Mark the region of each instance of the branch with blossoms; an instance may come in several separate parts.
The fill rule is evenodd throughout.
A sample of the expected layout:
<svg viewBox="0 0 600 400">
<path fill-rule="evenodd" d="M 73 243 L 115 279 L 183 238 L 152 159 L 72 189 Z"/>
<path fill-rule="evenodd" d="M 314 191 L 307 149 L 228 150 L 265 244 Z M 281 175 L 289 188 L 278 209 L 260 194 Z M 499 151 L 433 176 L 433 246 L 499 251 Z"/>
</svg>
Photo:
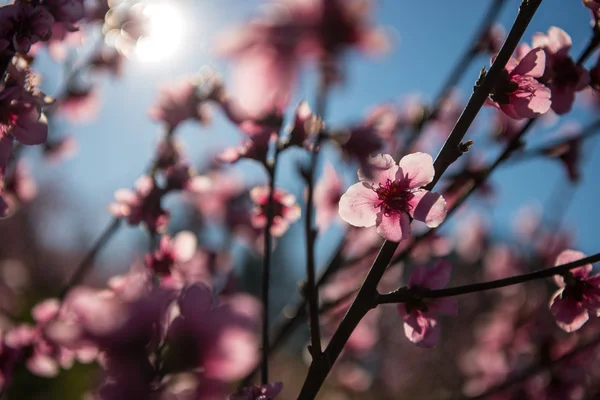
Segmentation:
<svg viewBox="0 0 600 400">
<path fill-rule="evenodd" d="M 563 225 L 547 224 L 531 209 L 518 217 L 513 237 L 494 236 L 484 222 L 498 191 L 490 176 L 498 167 L 542 155 L 562 160 L 572 182 L 581 177 L 581 143 L 596 134 L 597 122 L 576 130 L 578 134 L 527 149 L 524 138 L 551 115 L 561 116 L 582 105 L 575 102 L 579 92 L 600 88 L 597 65 L 588 72 L 584 64 L 598 49 L 598 2 L 584 0 L 594 19 L 589 42 L 577 59 L 570 58 L 571 36 L 556 26 L 534 35 L 531 46 L 521 40 L 542 0 L 524 0 L 505 42 L 495 23 L 506 1 L 491 0 L 475 35 L 430 106 L 409 98 L 400 106 L 385 103 L 370 110 L 362 120 L 337 126 L 329 121 L 336 88 L 347 81 L 346 62 L 351 51 L 378 52 L 390 46 L 384 31 L 370 24 L 368 2 L 331 0 L 275 2 L 263 14 L 220 37 L 215 50 L 234 64 L 230 76 L 205 70 L 164 87 L 149 113 L 163 131 L 147 168 L 132 189 L 119 189 L 109 210 L 114 218 L 72 270 L 59 298 L 38 299 L 56 289 L 26 292 L 22 270 L 7 262 L 0 246 L 0 343 L 0 387 L 10 396 L 26 393 L 23 370 L 42 377 L 60 376 L 75 363 L 97 363 L 99 385 L 86 394 L 93 399 L 144 398 L 267 400 L 289 396 L 310 399 L 335 392 L 379 398 L 435 398 L 459 393 L 469 397 L 493 394 L 499 386 L 514 398 L 538 398 L 557 393 L 559 398 L 580 398 L 600 375 L 588 367 L 597 356 L 591 345 L 578 352 L 581 344 L 598 335 L 599 278 L 590 264 L 600 259 L 575 250 L 574 238 Z M 90 96 L 88 85 L 77 85 L 99 63 L 108 69 L 144 42 L 146 5 L 100 1 L 91 9 L 79 1 L 20 1 L 0 9 L 0 62 L 9 59 L 0 92 L 0 164 L 2 200 L 27 190 L 17 143 L 54 145 L 43 113 L 53 112 L 48 98 L 35 87 L 33 56 L 43 45 L 53 57 L 62 53 L 71 36 L 88 27 L 83 22 L 102 22 L 102 32 L 120 57 L 97 60 L 102 50 L 66 68 L 67 79 L 54 104 L 66 111 Z M 149 236 L 129 271 L 93 288 L 87 285 L 98 255 L 111 247 L 111 240 L 127 224 Z M 204 157 L 196 172 L 184 151 L 182 124 L 197 130 L 209 123 L 213 108 L 242 136 L 241 143 Z M 280 280 L 297 251 L 306 255 L 306 276 L 299 288 L 301 300 L 281 327 L 271 319 L 279 294 L 288 295 Z M 307 350 L 308 376 L 298 381 L 298 361 L 275 351 L 306 316 L 308 332 L 295 344 Z M 493 53 L 490 70 L 482 69 L 464 108 L 454 88 L 477 55 Z M 319 80 L 315 105 L 302 100 L 286 116 L 304 65 L 316 67 Z M 287 231 L 301 217 L 294 190 L 305 193 L 304 248 L 291 249 Z M 12 210 L 5 226 L 18 226 L 20 216 L 31 217 L 28 209 L 1 205 Z M 481 141 L 472 131 L 480 118 L 491 118 L 484 130 L 489 140 Z M 438 378 L 440 385 L 418 385 L 420 370 Z M 31 267 L 51 265 L 53 255 L 31 259 Z M 340 169 L 358 170 L 358 182 L 347 182 Z M 408 341 L 400 337 L 390 311 L 398 314 Z M 478 299 L 460 307 L 452 297 L 467 294 Z M 323 244 L 331 261 L 317 269 Z M 566 204 L 547 207 L 562 219 Z M 562 367 L 532 372 L 534 367 L 550 366 L 559 359 Z M 260 384 L 253 385 L 251 375 L 260 369 Z M 435 160 L 429 154 L 436 145 L 442 146 Z M 283 169 L 293 162 L 292 180 Z M 24 236 L 9 230 L 8 241 Z M 481 205 L 486 213 L 468 216 Z M 555 278 L 554 295 L 547 278 Z M 333 247 L 330 235 L 341 236 Z M 446 289 L 453 268 L 453 286 Z M 454 317 L 447 325 L 440 316 Z M 463 214 L 449 225 L 450 216 Z M 419 352 L 440 345 L 436 351 Z"/>
</svg>

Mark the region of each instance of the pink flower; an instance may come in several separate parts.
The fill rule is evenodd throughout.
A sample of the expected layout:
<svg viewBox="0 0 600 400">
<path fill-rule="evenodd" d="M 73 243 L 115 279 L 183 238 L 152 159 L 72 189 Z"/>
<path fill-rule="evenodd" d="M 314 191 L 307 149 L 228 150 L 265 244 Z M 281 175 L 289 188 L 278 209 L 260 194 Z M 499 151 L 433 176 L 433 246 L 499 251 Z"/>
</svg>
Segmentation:
<svg viewBox="0 0 600 400">
<path fill-rule="evenodd" d="M 24 160 L 19 160 L 17 163 L 5 177 L 4 191 L 3 192 L 4 199 L 8 205 L 10 210 L 10 214 L 14 213 L 19 207 L 21 205 L 28 203 L 36 197 L 37 193 L 37 185 L 31 174 L 27 164 L 26 164 Z"/>
<path fill-rule="evenodd" d="M 550 310 L 554 316 L 557 323 L 560 328 L 568 332 L 574 332 L 581 328 L 587 321 L 590 313 L 595 314 L 600 308 L 600 274 L 590 276 L 592 269 L 592 264 L 588 264 L 575 268 L 561 276 L 557 275 L 554 277 L 557 285 L 561 287 L 552 297 L 550 301 Z M 581 252 L 572 250 L 565 250 L 559 254 L 554 265 L 561 265 L 585 258 L 585 254 Z"/>
<path fill-rule="evenodd" d="M 182 122 L 189 119 L 194 120 L 202 124 L 206 124 L 211 121 L 209 111 L 199 95 L 198 89 L 198 85 L 192 78 L 186 78 L 180 81 L 162 88 L 159 96 L 158 103 L 152 106 L 149 111 L 150 116 L 156 120 L 163 121 L 167 124 L 168 129 L 172 130 Z"/>
<path fill-rule="evenodd" d="M 43 6 L 34 6 L 27 3 L 20 2 L 0 7 L 0 42 L 4 40 L 9 42 L 9 52 L 14 51 L 25 54 L 29 51 L 32 45 L 39 41 L 46 41 L 51 37 L 54 20 L 50 12 Z"/>
<path fill-rule="evenodd" d="M 100 97 L 100 93 L 97 88 L 92 86 L 88 87 L 79 87 L 69 86 L 63 96 L 57 101 L 58 111 L 61 115 L 65 116 L 67 120 L 73 123 L 80 123 L 90 121 L 98 114 L 101 104 Z"/>
<path fill-rule="evenodd" d="M 583 0 L 583 4 L 588 8 L 590 9 L 595 20 L 598 21 L 600 18 L 600 1 L 596 0 Z"/>
<path fill-rule="evenodd" d="M 296 203 L 296 199 L 294 195 L 288 193 L 281 189 L 275 189 L 273 197 L 273 219 L 270 232 L 274 237 L 282 236 L 287 230 L 290 224 L 298 220 L 301 213 L 300 207 Z M 251 221 L 254 228 L 264 228 L 267 223 L 267 212 L 269 196 L 269 190 L 267 186 L 253 188 L 250 192 L 250 196 L 255 204 Z"/>
<path fill-rule="evenodd" d="M 551 103 L 550 99 L 551 93 L 547 87 L 537 81 L 536 78 L 541 78 L 545 70 L 546 57 L 543 49 L 533 49 L 519 61 L 512 58 L 507 63 L 503 72 L 495 87 L 491 92 L 489 96 L 488 103 L 500 109 L 509 116 L 515 119 L 532 118 L 545 113 L 549 110 Z"/>
<path fill-rule="evenodd" d="M 164 230 L 168 222 L 169 212 L 163 209 L 161 205 L 161 201 L 164 191 L 156 186 L 150 176 L 143 176 L 136 182 L 134 190 L 124 189 L 118 190 L 115 194 L 115 198 L 117 202 L 110 205 L 109 209 L 114 216 L 121 218 L 125 218 L 130 225 L 137 225 L 143 222 L 151 232 L 159 232 Z"/>
<path fill-rule="evenodd" d="M 439 299 L 429 300 L 416 299 L 405 303 L 398 304 L 398 311 L 404 322 L 404 330 L 408 339 L 419 347 L 430 348 L 434 347 L 437 343 L 440 335 L 440 330 L 437 319 L 438 314 L 453 316 L 458 315 L 458 304 L 454 299 L 444 298 Z M 411 275 L 408 284 L 408 289 L 428 289 L 435 290 L 443 288 L 448 282 L 450 278 L 451 268 L 451 264 L 444 260 L 439 260 L 432 269 L 424 266 L 420 266 L 415 269 Z"/>
<path fill-rule="evenodd" d="M 189 261 L 194 255 L 196 248 L 196 238 L 194 234 L 188 231 L 182 231 L 172 238 L 167 235 L 163 235 L 160 240 L 158 248 L 152 253 L 146 256 L 146 264 L 150 270 L 159 275 L 170 275 L 175 263 Z"/>
<path fill-rule="evenodd" d="M 235 95 L 243 109 L 254 117 L 259 117 L 273 112 L 282 113 L 289 101 L 295 84 L 301 59 L 308 52 L 312 52 L 316 45 L 310 34 L 314 16 L 311 7 L 299 1 L 287 1 L 281 8 L 271 7 L 266 15 L 232 31 L 221 37 L 217 46 L 222 54 L 235 60 L 236 64 L 233 75 Z"/>
<path fill-rule="evenodd" d="M 483 52 L 493 54 L 497 54 L 500 50 L 505 39 L 506 33 L 504 29 L 500 24 L 494 23 L 487 29 L 479 39 L 476 46 L 476 50 L 479 52 Z"/>
<path fill-rule="evenodd" d="M 314 191 L 314 202 L 316 210 L 316 224 L 319 229 L 324 230 L 338 217 L 338 208 L 340 199 L 343 193 L 343 183 L 339 176 L 332 165 L 328 163 L 325 168 L 322 178 L 316 183 Z"/>
<path fill-rule="evenodd" d="M 368 160 L 368 165 L 372 172 L 372 178 L 366 177 L 361 168 L 358 172 L 359 182 L 350 187 L 340 199 L 339 214 L 345 221 L 354 226 L 363 227 L 377 226 L 377 231 L 384 239 L 398 242 L 410 236 L 410 217 L 424 222 L 430 227 L 436 227 L 444 221 L 446 214 L 446 203 L 442 196 L 420 188 L 432 181 L 435 173 L 431 156 L 424 153 L 413 153 L 402 158 L 397 165 L 390 155 L 381 154 Z"/>
<path fill-rule="evenodd" d="M 283 384 L 279 382 L 263 385 L 257 385 L 246 387 L 240 389 L 229 397 L 229 400 L 273 400 L 280 393 L 283 388 Z"/>
<path fill-rule="evenodd" d="M 307 139 L 317 133 L 321 127 L 317 117 L 312 112 L 307 102 L 303 101 L 299 103 L 296 109 L 294 123 L 290 131 L 289 139 L 287 145 L 295 145 L 301 147 L 305 146 Z"/>
<path fill-rule="evenodd" d="M 554 26 L 549 28 L 547 36 L 541 33 L 537 33 L 533 38 L 533 46 L 537 48 L 542 48 L 546 55 L 546 65 L 544 73 L 540 81 L 547 84 L 552 93 L 552 110 L 561 115 L 570 111 L 575 99 L 575 92 L 583 90 L 589 84 L 590 80 L 589 74 L 585 68 L 578 66 L 568 54 L 572 44 L 570 36 L 560 28 Z"/>
<path fill-rule="evenodd" d="M 68 31 L 75 31 L 78 29 L 75 25 L 78 21 L 84 17 L 84 0 L 44 0 L 43 4 L 53 16 L 55 21 L 63 24 Z"/>
<path fill-rule="evenodd" d="M 46 142 L 48 131 L 47 120 L 41 109 L 41 103 L 28 92 L 21 87 L 15 84 L 11 84 L 4 87 L 0 87 L 0 137 L 7 135 L 11 135 L 22 144 L 29 145 L 37 145 Z"/>
</svg>

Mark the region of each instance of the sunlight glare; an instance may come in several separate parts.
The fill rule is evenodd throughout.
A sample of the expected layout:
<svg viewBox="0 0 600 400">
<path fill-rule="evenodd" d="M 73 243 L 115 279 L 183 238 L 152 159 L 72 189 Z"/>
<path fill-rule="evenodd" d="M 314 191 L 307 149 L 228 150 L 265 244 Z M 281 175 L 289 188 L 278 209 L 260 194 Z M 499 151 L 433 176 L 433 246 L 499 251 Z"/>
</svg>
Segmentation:
<svg viewBox="0 0 600 400">
<path fill-rule="evenodd" d="M 138 59 L 143 62 L 157 62 L 171 58 L 180 47 L 183 35 L 183 19 L 179 10 L 170 4 L 151 4 L 144 8 L 143 14 L 148 18 L 149 27 L 147 36 L 143 36 L 136 42 L 135 53 Z"/>
</svg>

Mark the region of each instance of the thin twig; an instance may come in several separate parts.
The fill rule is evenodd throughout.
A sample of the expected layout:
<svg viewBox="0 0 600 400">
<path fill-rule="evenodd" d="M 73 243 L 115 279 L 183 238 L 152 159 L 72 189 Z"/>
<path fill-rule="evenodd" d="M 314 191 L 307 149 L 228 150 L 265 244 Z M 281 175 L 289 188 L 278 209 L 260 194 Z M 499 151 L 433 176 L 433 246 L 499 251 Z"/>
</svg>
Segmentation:
<svg viewBox="0 0 600 400">
<path fill-rule="evenodd" d="M 307 176 L 307 192 L 305 226 L 306 250 L 306 273 L 307 279 L 302 289 L 302 294 L 306 301 L 308 309 L 309 327 L 311 342 L 309 349 L 313 359 L 320 356 L 322 352 L 320 333 L 319 310 L 319 299 L 316 280 L 315 243 L 317 234 L 317 230 L 313 225 L 313 216 L 314 206 L 313 202 L 314 192 L 314 181 L 320 147 L 324 136 L 322 128 L 317 135 L 315 143 L 311 150 L 309 170 Z M 315 112 L 321 120 L 324 120 L 326 111 L 328 87 L 327 80 L 324 73 L 321 74 L 317 96 Z"/>
<path fill-rule="evenodd" d="M 436 173 L 433 181 L 424 188 L 428 190 L 433 188 L 447 168 L 462 154 L 461 142 L 470 126 L 496 83 L 542 0 L 525 0 L 521 5 L 519 12 L 511 30 L 501 50 L 489 71 L 476 87 L 466 107 L 433 164 Z M 384 273 L 398 246 L 396 242 L 385 241 L 364 282 L 355 300 L 330 341 L 321 358 L 312 361 L 308 374 L 300 393 L 299 400 L 314 399 L 319 391 L 328 374 L 351 334 L 362 318 L 371 308 L 377 293 L 376 287 Z"/>
<path fill-rule="evenodd" d="M 278 142 L 278 134 L 275 140 L 275 153 L 271 164 L 265 163 L 266 168 L 269 176 L 269 193 L 266 211 L 267 217 L 264 236 L 264 247 L 263 270 L 262 289 L 261 294 L 263 309 L 262 332 L 262 350 L 261 371 L 261 380 L 262 384 L 269 384 L 269 366 L 268 359 L 270 344 L 270 337 L 269 333 L 270 325 L 269 313 L 270 281 L 270 276 L 272 249 L 272 236 L 270 232 L 274 217 L 274 206 L 275 184 L 277 162 L 279 157 L 280 148 Z"/>
<path fill-rule="evenodd" d="M 491 281 L 435 290 L 431 290 L 405 287 L 390 293 L 379 295 L 377 302 L 378 304 L 399 303 L 403 303 L 415 299 L 431 299 L 456 296 L 484 291 L 506 287 L 527 282 L 534 280 L 565 274 L 566 272 L 583 265 L 594 263 L 600 261 L 600 253 L 575 261 L 550 268 L 543 269 L 529 273 Z"/>
<path fill-rule="evenodd" d="M 89 271 L 97 255 L 102 249 L 120 226 L 121 219 L 117 218 L 113 218 L 113 219 L 98 239 L 76 267 L 73 273 L 61 290 L 59 298 L 63 299 L 69 290 L 79 282 Z"/>
</svg>

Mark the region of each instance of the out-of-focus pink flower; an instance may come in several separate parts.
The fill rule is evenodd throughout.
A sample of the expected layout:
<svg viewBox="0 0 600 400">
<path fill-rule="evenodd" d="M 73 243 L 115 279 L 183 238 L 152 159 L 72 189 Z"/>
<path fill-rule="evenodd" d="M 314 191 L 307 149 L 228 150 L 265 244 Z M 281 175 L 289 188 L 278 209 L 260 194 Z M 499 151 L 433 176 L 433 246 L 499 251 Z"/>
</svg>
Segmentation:
<svg viewBox="0 0 600 400">
<path fill-rule="evenodd" d="M 508 143 L 512 140 L 518 135 L 525 124 L 525 120 L 517 120 L 510 117 L 505 114 L 499 110 L 494 114 L 494 123 L 493 138 L 504 143 Z"/>
<path fill-rule="evenodd" d="M 460 219 L 459 223 L 456 228 L 455 235 L 455 247 L 458 254 L 465 262 L 474 263 L 482 257 L 488 238 L 489 225 L 482 215 L 477 213 L 473 213 Z"/>
<path fill-rule="evenodd" d="M 368 118 L 368 119 L 356 125 L 350 127 L 344 130 L 331 132 L 331 138 L 340 145 L 344 158 L 350 161 L 358 162 L 365 175 L 370 176 L 370 164 L 369 159 L 373 154 L 381 151 L 384 144 L 383 138 L 380 134 L 381 125 L 378 124 L 378 120 L 374 118 Z"/>
<path fill-rule="evenodd" d="M 587 264 L 580 267 L 575 268 L 561 276 L 557 275 L 555 277 L 556 284 L 561 287 L 552 297 L 550 301 L 550 310 L 554 316 L 559 327 L 568 332 L 573 332 L 581 328 L 587 322 L 590 313 L 595 314 L 600 308 L 600 274 L 590 275 L 592 268 L 592 264 Z M 581 252 L 572 250 L 564 250 L 556 259 L 555 265 L 561 265 L 585 258 L 585 254 Z"/>
<path fill-rule="evenodd" d="M 600 1 L 596 0 L 583 0 L 583 4 L 588 8 L 589 8 L 596 22 L 598 22 L 599 19 L 600 21 Z"/>
<path fill-rule="evenodd" d="M 350 187 L 340 199 L 339 214 L 344 220 L 354 226 L 363 227 L 377 226 L 377 232 L 387 240 L 398 242 L 409 237 L 410 233 L 410 217 L 424 222 L 430 227 L 436 227 L 444 221 L 446 214 L 446 203 L 441 195 L 420 188 L 426 185 L 432 181 L 435 173 L 431 156 L 424 153 L 413 153 L 402 158 L 397 165 L 390 155 L 381 154 L 368 160 L 369 167 L 372 172 L 372 178 L 368 178 L 360 168 L 358 172 L 359 182 Z"/>
<path fill-rule="evenodd" d="M 589 84 L 590 80 L 589 73 L 585 68 L 578 66 L 568 54 L 572 44 L 570 36 L 560 28 L 554 26 L 549 28 L 547 35 L 540 33 L 535 34 L 533 38 L 533 47 L 543 49 L 546 55 L 546 65 L 544 73 L 540 81 L 546 84 L 551 91 L 551 107 L 553 111 L 560 115 L 564 114 L 570 111 L 575 99 L 575 92 L 583 90 Z"/>
<path fill-rule="evenodd" d="M 305 146 L 307 139 L 317 133 L 320 128 L 320 124 L 317 117 L 312 112 L 307 102 L 303 101 L 299 103 L 296 109 L 294 123 L 290 131 L 288 145 L 295 145 L 301 147 Z"/>
<path fill-rule="evenodd" d="M 223 153 L 217 157 L 221 161 L 232 163 L 237 161 L 242 158 L 247 158 L 256 160 L 265 164 L 269 149 L 269 145 L 275 137 L 276 133 L 281 128 L 281 118 L 276 115 L 271 115 L 261 120 L 241 120 L 238 125 L 239 129 L 248 135 L 248 139 L 246 139 L 240 147 L 233 147 L 225 149 Z"/>
<path fill-rule="evenodd" d="M 497 54 L 500 50 L 505 39 L 506 33 L 503 27 L 499 23 L 494 23 L 487 29 L 479 39 L 475 47 L 478 52 L 482 52 L 492 54 Z"/>
<path fill-rule="evenodd" d="M 10 52 L 14 51 L 25 54 L 29 51 L 32 45 L 39 41 L 44 41 L 49 39 L 52 34 L 52 26 L 55 20 L 45 6 L 34 6 L 28 3 L 18 2 L 0 8 L 0 42 L 9 43 L 9 46 L 1 50 Z"/>
<path fill-rule="evenodd" d="M 404 322 L 404 330 L 408 339 L 420 347 L 431 348 L 437 344 L 440 334 L 440 330 L 437 319 L 438 314 L 453 316 L 458 315 L 458 304 L 454 299 L 444 298 L 439 299 L 429 300 L 418 299 L 404 303 L 398 304 L 398 311 Z M 443 288 L 448 282 L 450 278 L 451 268 L 451 264 L 444 260 L 439 260 L 432 269 L 424 266 L 419 266 L 414 270 L 409 279 L 408 288 L 417 289 L 430 289 L 435 290 Z"/>
<path fill-rule="evenodd" d="M 97 71 L 107 71 L 114 76 L 119 77 L 122 73 L 123 65 L 124 61 L 124 57 L 117 50 L 109 46 L 105 46 L 97 52 L 90 58 L 89 65 L 92 70 Z"/>
<path fill-rule="evenodd" d="M 164 230 L 168 222 L 169 212 L 163 209 L 161 205 L 161 200 L 164 193 L 164 190 L 156 186 L 150 176 L 143 176 L 137 180 L 134 190 L 124 189 L 118 190 L 115 194 L 116 203 L 111 204 L 109 208 L 110 212 L 115 216 L 121 218 L 125 218 L 130 225 L 137 225 L 143 222 L 151 232 L 160 232 Z"/>
<path fill-rule="evenodd" d="M 339 202 L 343 192 L 343 182 L 332 165 L 328 163 L 325 167 L 324 172 L 322 177 L 315 186 L 314 195 L 314 202 L 316 210 L 316 224 L 319 229 L 324 230 L 338 217 Z"/>
<path fill-rule="evenodd" d="M 22 87 L 13 84 L 5 87 L 0 87 L 0 136 L 12 135 L 17 140 L 21 143 L 27 145 L 38 145 L 46 141 L 48 131 L 47 120 L 41 109 L 42 104 L 40 104 L 38 99 L 34 97 Z"/>
<path fill-rule="evenodd" d="M 500 109 L 509 116 L 516 119 L 532 118 L 545 113 L 550 109 L 551 103 L 551 93 L 549 89 L 535 79 L 540 78 L 544 75 L 546 59 L 545 52 L 541 49 L 533 49 L 519 61 L 511 58 L 505 67 L 498 82 L 489 95 L 488 104 L 492 105 Z"/>
<path fill-rule="evenodd" d="M 94 119 L 98 113 L 101 104 L 99 91 L 96 87 L 90 86 L 92 87 L 69 87 L 65 93 L 57 102 L 58 112 L 68 120 L 73 123 L 80 123 L 90 121 Z"/>
<path fill-rule="evenodd" d="M 196 175 L 195 170 L 186 162 L 181 162 L 181 161 L 173 165 L 167 167 L 164 171 L 164 175 L 166 182 L 165 191 L 178 190 L 185 190 L 191 192 L 198 192 L 205 189 L 208 184 L 206 177 Z"/>
<path fill-rule="evenodd" d="M 283 388 L 283 384 L 279 382 L 263 385 L 256 385 L 239 389 L 236 393 L 232 394 L 229 398 L 229 400 L 271 400 L 275 399 L 277 395 L 281 392 Z"/>
<path fill-rule="evenodd" d="M 167 335 L 168 340 L 173 345 L 174 360 L 183 367 L 198 366 L 203 367 L 204 375 L 209 379 L 228 381 L 239 379 L 252 369 L 258 359 L 258 351 L 254 311 L 248 312 L 248 304 L 252 305 L 251 309 L 258 308 L 258 304 L 247 296 L 243 302 L 237 303 L 233 302 L 217 305 L 214 300 L 212 292 L 205 285 L 194 285 L 185 288 L 177 301 L 181 313 L 172 322 Z M 247 309 L 241 310 L 242 305 Z"/>
<path fill-rule="evenodd" d="M 51 14 L 56 22 L 64 24 L 65 28 L 69 31 L 75 31 L 78 29 L 75 24 L 84 17 L 84 0 L 44 0 L 43 5 Z"/>
<path fill-rule="evenodd" d="M 296 199 L 294 195 L 288 193 L 281 189 L 276 188 L 273 197 L 273 217 L 272 224 L 270 228 L 270 233 L 275 237 L 280 237 L 285 233 L 291 224 L 299 219 L 301 212 L 300 207 L 296 203 Z M 264 186 L 254 188 L 250 191 L 250 195 L 255 205 L 252 216 L 252 225 L 256 228 L 264 228 L 267 223 L 267 218 L 269 194 L 269 188 Z"/>
<path fill-rule="evenodd" d="M 194 234 L 188 231 L 182 231 L 172 238 L 167 235 L 163 235 L 160 240 L 158 248 L 152 253 L 146 256 L 145 260 L 148 268 L 156 274 L 161 275 L 170 275 L 176 262 L 184 262 L 188 261 L 193 257 L 196 250 L 196 238 Z"/>
<path fill-rule="evenodd" d="M 5 177 L 4 184 L 4 190 L 2 194 L 6 203 L 8 204 L 11 214 L 15 212 L 19 207 L 20 205 L 28 203 L 36 197 L 37 193 L 37 185 L 30 173 L 28 166 L 23 160 L 19 160 L 17 163 Z"/>
<path fill-rule="evenodd" d="M 560 161 L 563 165 L 571 182 L 577 182 L 580 177 L 580 170 L 582 158 L 581 149 L 582 141 L 579 135 L 581 128 L 578 124 L 567 126 L 560 130 L 559 137 L 565 137 L 566 140 L 562 143 L 545 150 L 545 154 Z"/>
<path fill-rule="evenodd" d="M 52 162 L 56 162 L 60 160 L 68 159 L 76 154 L 78 150 L 78 144 L 75 138 L 71 136 L 66 136 L 61 138 L 54 138 L 48 141 L 44 145 L 44 155 L 47 161 Z"/>
<path fill-rule="evenodd" d="M 173 130 L 178 125 L 182 122 L 189 119 L 194 120 L 202 124 L 207 124 L 210 120 L 209 110 L 203 100 L 198 94 L 198 84 L 192 78 L 184 78 L 176 83 L 165 86 L 161 89 L 158 102 L 149 109 L 149 113 L 152 118 L 156 120 L 163 121 L 167 124 L 169 130 Z"/>
<path fill-rule="evenodd" d="M 68 31 L 64 24 L 55 22 L 52 28 L 52 34 L 49 40 L 45 42 L 39 42 L 32 46 L 29 55 L 36 55 L 40 48 L 46 46 L 51 57 L 56 61 L 63 61 L 66 59 L 69 48 L 74 47 L 82 46 L 84 36 L 82 30 L 72 31 Z"/>
</svg>

